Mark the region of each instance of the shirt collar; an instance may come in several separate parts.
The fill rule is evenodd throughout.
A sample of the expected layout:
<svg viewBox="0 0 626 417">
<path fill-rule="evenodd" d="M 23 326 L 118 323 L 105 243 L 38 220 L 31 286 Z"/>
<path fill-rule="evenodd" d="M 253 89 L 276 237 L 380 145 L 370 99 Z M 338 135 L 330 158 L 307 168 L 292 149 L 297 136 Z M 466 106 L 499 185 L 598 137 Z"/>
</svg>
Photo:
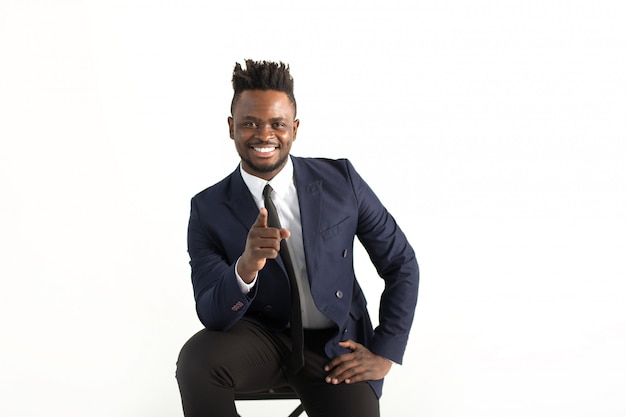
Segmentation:
<svg viewBox="0 0 626 417">
<path fill-rule="evenodd" d="M 272 187 L 275 193 L 279 198 L 283 198 L 287 193 L 290 183 L 293 182 L 293 164 L 290 156 L 288 158 L 286 164 L 280 172 L 269 181 L 263 179 L 250 174 L 245 171 L 240 164 L 240 171 L 244 182 L 256 200 L 260 201 L 264 200 L 262 195 L 264 187 L 269 183 Z"/>
</svg>

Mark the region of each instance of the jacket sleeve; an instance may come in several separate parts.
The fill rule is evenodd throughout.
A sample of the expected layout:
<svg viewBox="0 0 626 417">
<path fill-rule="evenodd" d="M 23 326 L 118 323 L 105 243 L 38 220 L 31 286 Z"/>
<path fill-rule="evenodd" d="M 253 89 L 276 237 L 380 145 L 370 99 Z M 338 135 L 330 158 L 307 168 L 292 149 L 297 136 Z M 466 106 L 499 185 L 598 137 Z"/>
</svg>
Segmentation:
<svg viewBox="0 0 626 417">
<path fill-rule="evenodd" d="M 358 205 L 358 215 L 357 236 L 367 252 L 379 275 L 385 282 L 385 287 L 380 300 L 379 317 L 379 324 L 374 333 L 374 337 L 369 347 L 372 352 L 398 363 L 402 361 L 414 315 L 418 295 L 419 271 L 415 254 L 406 237 L 392 216 L 384 207 L 372 190 L 358 174 L 348 160 L 347 168 Z"/>
<path fill-rule="evenodd" d="M 203 216 L 210 215 L 210 210 L 203 206 L 203 202 L 196 196 L 191 203 L 191 210 L 188 231 L 188 248 L 190 259 L 192 281 L 198 316 L 205 327 L 211 330 L 224 330 L 230 327 L 240 320 L 249 307 L 256 291 L 255 287 L 247 296 L 242 292 L 237 283 L 235 275 L 235 259 L 231 262 L 231 256 L 226 252 L 223 242 L 216 229 Z"/>
</svg>

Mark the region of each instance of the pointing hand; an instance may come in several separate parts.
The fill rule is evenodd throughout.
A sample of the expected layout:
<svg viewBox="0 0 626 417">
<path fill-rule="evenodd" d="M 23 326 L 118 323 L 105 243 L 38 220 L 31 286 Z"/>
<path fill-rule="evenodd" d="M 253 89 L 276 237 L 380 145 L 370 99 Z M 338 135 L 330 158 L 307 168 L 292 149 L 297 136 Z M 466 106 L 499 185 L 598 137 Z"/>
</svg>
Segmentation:
<svg viewBox="0 0 626 417">
<path fill-rule="evenodd" d="M 268 214 L 266 208 L 261 208 L 257 217 L 248 234 L 244 252 L 239 261 L 237 272 L 246 283 L 252 282 L 257 272 L 264 267 L 267 259 L 273 259 L 277 258 L 280 248 L 280 244 L 281 240 L 290 237 L 290 232 L 286 229 L 279 229 L 266 226 Z"/>
</svg>

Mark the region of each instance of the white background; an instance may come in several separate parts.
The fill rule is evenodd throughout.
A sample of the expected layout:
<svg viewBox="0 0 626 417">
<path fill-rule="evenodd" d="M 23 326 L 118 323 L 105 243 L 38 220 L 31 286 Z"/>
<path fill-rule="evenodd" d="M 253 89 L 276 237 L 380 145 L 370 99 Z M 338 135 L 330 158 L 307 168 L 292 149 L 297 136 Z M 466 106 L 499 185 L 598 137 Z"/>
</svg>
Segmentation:
<svg viewBox="0 0 626 417">
<path fill-rule="evenodd" d="M 292 153 L 303 156 L 348 157 L 395 216 L 414 245 L 423 272 L 417 314 L 403 366 L 391 369 L 381 404 L 384 416 L 535 416 L 602 417 L 626 415 L 626 309 L 625 305 L 626 201 L 626 3 L 618 1 L 329 1 L 87 1 L 0 0 L 0 416 L 98 417 L 182 416 L 174 373 L 179 348 L 200 326 L 194 310 L 185 241 L 190 197 L 234 170 L 238 159 L 227 130 L 233 64 L 246 58 L 282 60 L 291 65 L 302 124 Z M 380 283 L 361 250 L 355 259 L 374 314 Z M 255 403 L 246 414 L 274 416 L 276 405 Z"/>
</svg>

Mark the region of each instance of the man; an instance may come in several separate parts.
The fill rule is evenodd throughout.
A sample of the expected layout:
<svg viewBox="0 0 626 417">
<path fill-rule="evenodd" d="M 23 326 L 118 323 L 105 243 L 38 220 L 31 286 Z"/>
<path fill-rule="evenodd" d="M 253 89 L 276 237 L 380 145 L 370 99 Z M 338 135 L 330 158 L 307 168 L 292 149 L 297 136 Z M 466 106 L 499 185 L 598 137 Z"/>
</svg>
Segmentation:
<svg viewBox="0 0 626 417">
<path fill-rule="evenodd" d="M 233 75 L 234 95 L 228 120 L 230 135 L 241 158 L 240 166 L 225 179 L 192 198 L 188 235 L 188 245 L 197 313 L 205 328 L 191 338 L 182 349 L 178 360 L 177 377 L 186 416 L 237 416 L 233 400 L 234 392 L 251 392 L 289 385 L 297 392 L 309 416 L 378 416 L 383 379 L 394 363 L 401 363 L 414 313 L 418 290 L 418 268 L 412 248 L 392 217 L 348 161 L 292 157 L 290 153 L 299 125 L 289 67 L 282 63 L 246 60 L 246 69 L 236 63 Z M 374 331 L 366 307 L 366 301 L 353 271 L 353 244 L 355 236 L 363 243 L 386 286 L 380 300 L 379 325 Z"/>
</svg>

